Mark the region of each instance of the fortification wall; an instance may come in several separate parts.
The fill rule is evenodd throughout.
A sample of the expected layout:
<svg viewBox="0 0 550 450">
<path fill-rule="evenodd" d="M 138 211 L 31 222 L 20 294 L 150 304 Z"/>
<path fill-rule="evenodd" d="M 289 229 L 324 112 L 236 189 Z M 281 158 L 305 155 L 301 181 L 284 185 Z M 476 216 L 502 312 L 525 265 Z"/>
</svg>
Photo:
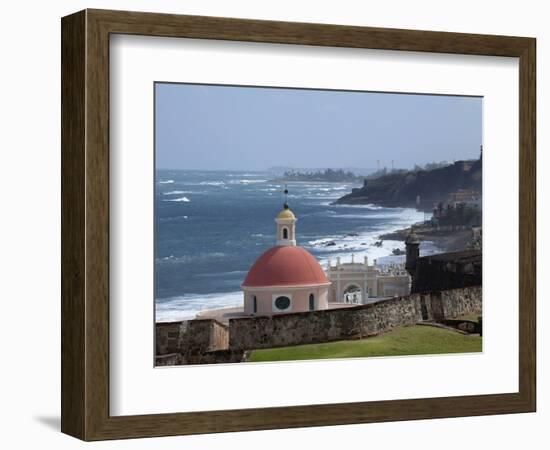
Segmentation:
<svg viewBox="0 0 550 450">
<path fill-rule="evenodd" d="M 412 278 L 411 292 L 413 293 L 441 291 L 482 285 L 482 261 L 481 252 L 471 251 L 458 252 L 445 254 L 432 255 L 419 258 L 416 264 L 416 271 Z M 470 254 L 465 256 L 460 254 Z"/>
<path fill-rule="evenodd" d="M 389 299 L 373 304 L 330 310 L 249 318 L 231 319 L 229 326 L 229 347 L 233 350 L 255 349 L 325 342 L 337 340 L 356 339 L 377 335 L 398 326 L 411 325 L 428 320 L 440 320 L 468 313 L 481 313 L 481 286 L 453 290 L 411 295 Z"/>
<path fill-rule="evenodd" d="M 163 323 L 156 324 L 156 335 L 155 346 L 157 355 L 161 355 L 175 353 L 192 354 L 209 352 L 228 349 L 229 340 L 229 331 L 228 327 L 214 320 L 208 319 Z"/>
<path fill-rule="evenodd" d="M 415 294 L 384 300 L 377 303 L 346 308 L 279 315 L 231 319 L 228 327 L 212 319 L 208 319 L 156 324 L 156 347 L 157 365 L 185 364 L 198 364 L 242 361 L 248 350 L 351 339 L 358 339 L 377 335 L 398 326 L 411 325 L 428 320 L 441 321 L 464 314 L 481 313 L 482 305 L 482 290 L 480 286 L 452 290 Z"/>
<path fill-rule="evenodd" d="M 481 286 L 467 288 L 441 291 L 442 297 L 442 303 L 444 318 L 453 318 L 467 314 L 481 314 L 482 310 L 482 290 Z"/>
</svg>

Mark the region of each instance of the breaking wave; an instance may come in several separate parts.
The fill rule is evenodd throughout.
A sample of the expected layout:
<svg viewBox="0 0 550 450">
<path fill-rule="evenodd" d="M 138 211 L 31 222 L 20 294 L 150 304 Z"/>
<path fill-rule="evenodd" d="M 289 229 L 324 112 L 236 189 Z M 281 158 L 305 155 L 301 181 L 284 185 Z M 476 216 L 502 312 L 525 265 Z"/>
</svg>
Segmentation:
<svg viewBox="0 0 550 450">
<path fill-rule="evenodd" d="M 204 182 L 200 182 L 199 185 L 210 186 L 224 186 L 226 182 L 222 181 L 206 181 Z"/>
<path fill-rule="evenodd" d="M 233 292 L 206 294 L 187 294 L 180 296 L 165 298 L 157 298 L 155 302 L 155 318 L 156 322 L 166 322 L 193 319 L 196 315 L 202 311 L 221 308 L 242 306 L 243 302 L 243 293 L 240 291 Z"/>
<path fill-rule="evenodd" d="M 175 190 L 173 191 L 163 192 L 162 195 L 176 195 L 187 194 L 191 193 L 189 191 Z"/>
<path fill-rule="evenodd" d="M 190 199 L 184 196 L 185 197 L 181 197 L 173 199 L 167 199 L 163 201 L 176 202 L 186 202 L 184 203 L 190 202 Z"/>
<path fill-rule="evenodd" d="M 208 252 L 204 253 L 197 253 L 193 255 L 178 255 L 180 256 L 172 255 L 161 257 L 157 257 L 154 262 L 158 264 L 175 263 L 179 263 L 200 262 L 216 259 L 222 258 L 226 256 L 226 254 L 222 252 Z M 183 216 L 184 218 L 187 216 Z"/>
<path fill-rule="evenodd" d="M 243 179 L 239 180 L 231 180 L 230 179 L 229 184 L 250 184 L 265 183 L 269 180 L 247 179 Z"/>
</svg>

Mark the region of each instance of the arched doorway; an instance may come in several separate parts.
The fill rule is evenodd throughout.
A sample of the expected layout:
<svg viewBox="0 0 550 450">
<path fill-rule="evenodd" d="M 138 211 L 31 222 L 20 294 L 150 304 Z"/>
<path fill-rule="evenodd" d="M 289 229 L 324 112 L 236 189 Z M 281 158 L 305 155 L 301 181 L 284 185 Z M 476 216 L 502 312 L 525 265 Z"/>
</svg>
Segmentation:
<svg viewBox="0 0 550 450">
<path fill-rule="evenodd" d="M 343 297 L 342 301 L 345 303 L 358 304 L 362 304 L 362 290 L 356 285 L 353 284 L 346 287 L 343 292 Z"/>
</svg>

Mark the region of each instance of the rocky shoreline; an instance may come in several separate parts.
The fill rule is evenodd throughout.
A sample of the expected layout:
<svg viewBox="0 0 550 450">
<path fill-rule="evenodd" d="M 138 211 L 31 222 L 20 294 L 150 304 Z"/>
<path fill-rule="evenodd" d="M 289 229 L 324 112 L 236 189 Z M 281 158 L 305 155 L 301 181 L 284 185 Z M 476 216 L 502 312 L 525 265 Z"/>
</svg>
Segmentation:
<svg viewBox="0 0 550 450">
<path fill-rule="evenodd" d="M 414 227 L 415 232 L 421 241 L 429 241 L 446 252 L 459 251 L 468 248 L 472 238 L 471 232 L 469 229 L 461 230 L 445 230 L 430 228 L 424 228 Z M 404 242 L 407 236 L 411 231 L 411 227 L 393 232 L 380 235 L 380 240 L 392 240 Z"/>
<path fill-rule="evenodd" d="M 434 206 L 441 202 L 445 202 L 451 194 L 461 190 L 473 190 L 477 192 L 482 192 L 481 180 L 482 176 L 482 162 L 481 158 L 477 160 L 470 160 L 456 161 L 452 164 L 430 170 L 394 171 L 373 179 L 365 178 L 361 187 L 353 188 L 351 192 L 336 200 L 334 204 L 346 204 L 350 205 L 365 204 L 374 204 L 386 207 L 414 207 L 423 211 L 433 211 Z"/>
</svg>

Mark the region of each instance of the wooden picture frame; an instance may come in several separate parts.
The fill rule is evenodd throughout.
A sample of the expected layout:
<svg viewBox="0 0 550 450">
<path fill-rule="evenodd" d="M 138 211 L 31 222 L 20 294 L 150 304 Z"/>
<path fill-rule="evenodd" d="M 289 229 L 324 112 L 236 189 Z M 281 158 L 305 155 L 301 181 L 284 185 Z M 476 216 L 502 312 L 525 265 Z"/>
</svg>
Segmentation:
<svg viewBox="0 0 550 450">
<path fill-rule="evenodd" d="M 62 432 L 86 440 L 114 439 L 360 423 L 525 412 L 536 410 L 536 243 L 535 78 L 536 40 L 532 38 L 344 26 L 99 10 L 86 10 L 62 18 L 62 290 Z M 501 394 L 264 408 L 258 409 L 194 412 L 132 416 L 109 416 L 109 35 L 118 33 L 139 35 L 375 49 L 515 57 L 519 58 L 520 175 L 519 230 L 520 253 L 519 268 L 519 392 Z"/>
</svg>

